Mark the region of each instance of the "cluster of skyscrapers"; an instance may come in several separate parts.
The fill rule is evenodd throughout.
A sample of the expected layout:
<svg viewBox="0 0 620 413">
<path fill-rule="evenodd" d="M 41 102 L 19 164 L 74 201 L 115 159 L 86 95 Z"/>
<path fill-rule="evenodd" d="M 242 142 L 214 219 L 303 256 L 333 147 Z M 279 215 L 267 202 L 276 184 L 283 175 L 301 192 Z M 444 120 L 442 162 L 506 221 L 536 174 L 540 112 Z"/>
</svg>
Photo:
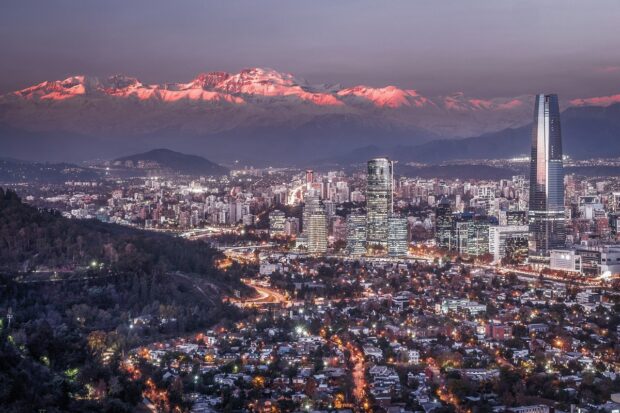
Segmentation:
<svg viewBox="0 0 620 413">
<path fill-rule="evenodd" d="M 531 263 L 544 263 L 548 262 L 551 251 L 565 247 L 566 240 L 564 193 L 564 181 L 560 116 L 557 94 L 546 95 L 541 94 L 536 96 L 532 134 L 529 195 L 529 211 L 505 211 L 503 222 L 499 222 L 493 217 L 481 217 L 466 213 L 454 214 L 449 199 L 442 199 L 436 208 L 435 221 L 435 233 L 437 245 L 464 254 L 479 256 L 489 252 L 496 260 L 507 257 L 511 261 L 523 262 L 527 257 Z"/>
<path fill-rule="evenodd" d="M 407 254 L 408 248 L 408 238 L 407 219 L 395 213 L 393 207 L 394 179 L 393 162 L 386 158 L 376 158 L 369 161 L 367 165 L 366 214 L 356 213 L 349 215 L 347 222 L 347 252 L 351 255 L 378 255 L 403 256 Z"/>
<path fill-rule="evenodd" d="M 366 210 L 358 209 L 351 211 L 344 222 L 346 229 L 346 253 L 350 255 L 378 255 L 403 256 L 407 254 L 408 248 L 408 228 L 407 219 L 394 213 L 393 207 L 394 187 L 393 162 L 386 158 L 376 158 L 367 162 Z M 306 175 L 307 185 L 305 191 L 302 219 L 303 233 L 297 237 L 297 244 L 305 247 L 308 253 L 315 254 L 323 254 L 327 252 L 328 246 L 328 219 L 330 215 L 326 210 L 326 203 L 322 201 L 318 193 L 312 186 L 313 173 L 309 171 Z M 270 230 L 273 235 L 285 233 L 284 228 L 287 219 L 282 211 L 273 211 L 270 215 Z"/>
<path fill-rule="evenodd" d="M 496 216 L 481 216 L 467 210 L 455 215 L 450 201 L 446 198 L 439 201 L 435 210 L 435 235 L 437 245 L 464 254 L 475 256 L 490 254 L 495 261 L 506 258 L 511 261 L 522 262 L 526 259 L 533 263 L 545 263 L 549 261 L 551 251 L 564 248 L 566 243 L 562 143 L 559 108 L 557 95 L 542 95 L 536 95 L 532 136 L 528 210 L 496 211 Z M 408 250 L 408 219 L 394 213 L 394 163 L 386 158 L 375 158 L 367 162 L 366 209 L 353 210 L 346 218 L 346 253 L 350 255 L 371 255 L 404 256 Z M 319 193 L 312 188 L 313 175 L 310 170 L 306 175 L 306 185 L 302 220 L 303 232 L 298 238 L 298 244 L 303 245 L 310 254 L 325 254 L 328 248 L 328 217 L 333 215 L 333 211 L 326 212 L 326 204 L 322 201 Z M 275 211 L 270 216 L 272 233 L 283 232 L 288 220 L 282 212 Z M 478 199 L 486 199 L 482 193 Z"/>
</svg>

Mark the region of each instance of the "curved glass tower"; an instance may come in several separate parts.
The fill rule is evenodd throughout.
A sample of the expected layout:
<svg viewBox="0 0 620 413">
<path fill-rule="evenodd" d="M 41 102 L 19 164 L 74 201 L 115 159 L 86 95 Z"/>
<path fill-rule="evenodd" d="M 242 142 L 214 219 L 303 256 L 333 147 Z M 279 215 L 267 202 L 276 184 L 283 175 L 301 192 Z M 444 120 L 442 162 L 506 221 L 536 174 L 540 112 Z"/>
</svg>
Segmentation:
<svg viewBox="0 0 620 413">
<path fill-rule="evenodd" d="M 555 94 L 546 95 L 540 94 L 536 96 L 532 137 L 530 178 L 529 217 L 530 238 L 529 242 L 531 258 L 548 256 L 551 249 L 564 248 L 566 239 L 564 197 L 564 179 L 562 153 L 562 144 L 558 98 Z"/>
<path fill-rule="evenodd" d="M 376 158 L 368 161 L 367 180 L 367 247 L 370 251 L 377 250 L 387 252 L 388 242 L 388 217 L 392 213 L 393 201 L 393 164 L 388 158 Z"/>
</svg>

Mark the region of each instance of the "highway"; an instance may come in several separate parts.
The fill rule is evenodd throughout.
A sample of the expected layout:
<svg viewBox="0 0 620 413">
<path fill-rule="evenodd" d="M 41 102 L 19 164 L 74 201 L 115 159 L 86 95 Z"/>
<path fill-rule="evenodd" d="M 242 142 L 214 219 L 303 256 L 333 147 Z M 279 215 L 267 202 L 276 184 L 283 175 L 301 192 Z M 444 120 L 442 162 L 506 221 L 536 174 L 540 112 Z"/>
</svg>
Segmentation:
<svg viewBox="0 0 620 413">
<path fill-rule="evenodd" d="M 244 284 L 254 289 L 258 293 L 257 297 L 240 300 L 232 300 L 230 301 L 241 307 L 253 307 L 276 304 L 291 304 L 291 302 L 285 295 L 274 289 L 268 287 L 256 285 L 247 280 L 243 280 Z"/>
</svg>

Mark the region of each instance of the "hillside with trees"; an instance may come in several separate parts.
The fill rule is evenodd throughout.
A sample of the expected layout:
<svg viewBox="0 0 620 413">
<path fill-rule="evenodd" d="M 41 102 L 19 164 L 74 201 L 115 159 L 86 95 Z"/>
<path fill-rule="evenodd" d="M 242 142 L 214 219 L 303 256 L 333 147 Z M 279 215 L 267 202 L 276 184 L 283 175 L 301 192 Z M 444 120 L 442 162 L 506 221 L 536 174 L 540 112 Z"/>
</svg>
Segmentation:
<svg viewBox="0 0 620 413">
<path fill-rule="evenodd" d="M 68 220 L 51 211 L 40 211 L 23 203 L 14 192 L 0 190 L 0 403 L 4 411 L 133 411 L 141 399 L 142 380 L 130 382 L 119 366 L 119 355 L 138 345 L 174 335 L 188 334 L 217 324 L 226 324 L 237 320 L 240 315 L 237 309 L 222 303 L 221 297 L 243 287 L 235 271 L 222 272 L 214 266 L 220 254 L 206 244 L 92 221 Z"/>
</svg>

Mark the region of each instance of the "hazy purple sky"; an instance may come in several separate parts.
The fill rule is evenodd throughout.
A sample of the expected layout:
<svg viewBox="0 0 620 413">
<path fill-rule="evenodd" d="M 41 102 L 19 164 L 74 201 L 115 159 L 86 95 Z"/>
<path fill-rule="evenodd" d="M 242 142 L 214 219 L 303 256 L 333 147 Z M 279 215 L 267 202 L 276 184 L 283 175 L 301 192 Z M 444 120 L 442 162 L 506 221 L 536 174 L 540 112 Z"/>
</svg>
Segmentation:
<svg viewBox="0 0 620 413">
<path fill-rule="evenodd" d="M 417 89 L 429 95 L 461 91 L 482 97 L 515 95 L 545 91 L 559 92 L 566 98 L 620 93 L 620 1 L 520 0 L 391 1 L 387 0 L 359 1 L 337 0 L 239 1 L 101 0 L 50 1 L 6 0 L 0 4 L 0 92 L 14 90 L 48 79 L 60 79 L 72 74 L 91 74 L 100 76 L 121 73 L 135 76 L 146 82 L 187 81 L 200 72 L 216 70 L 237 71 L 245 67 L 265 66 L 292 73 L 313 82 L 339 82 L 345 85 L 364 84 L 379 86 L 388 84 Z"/>
</svg>

